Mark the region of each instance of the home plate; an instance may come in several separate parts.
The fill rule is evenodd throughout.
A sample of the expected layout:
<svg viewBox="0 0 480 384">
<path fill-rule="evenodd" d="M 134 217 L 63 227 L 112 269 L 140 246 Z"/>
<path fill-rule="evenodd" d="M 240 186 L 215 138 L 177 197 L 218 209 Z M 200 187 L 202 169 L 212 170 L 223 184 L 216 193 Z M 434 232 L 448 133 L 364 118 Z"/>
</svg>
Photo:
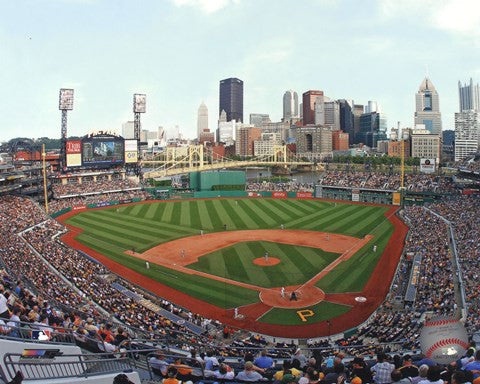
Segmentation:
<svg viewBox="0 0 480 384">
<path fill-rule="evenodd" d="M 367 298 L 362 296 L 357 296 L 356 298 L 355 296 L 355 301 L 361 303 L 363 303 L 367 301 Z"/>
</svg>

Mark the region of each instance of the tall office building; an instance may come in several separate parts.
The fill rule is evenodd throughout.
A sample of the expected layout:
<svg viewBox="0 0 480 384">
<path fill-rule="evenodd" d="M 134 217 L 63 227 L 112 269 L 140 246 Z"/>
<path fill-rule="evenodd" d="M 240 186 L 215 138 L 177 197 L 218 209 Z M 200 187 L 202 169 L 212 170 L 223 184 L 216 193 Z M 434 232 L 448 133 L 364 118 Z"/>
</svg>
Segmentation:
<svg viewBox="0 0 480 384">
<path fill-rule="evenodd" d="M 298 103 L 298 93 L 292 90 L 289 90 L 284 93 L 283 98 L 283 119 L 285 120 L 289 120 L 293 118 L 297 118 L 299 116 Z"/>
<path fill-rule="evenodd" d="M 353 107 L 354 105 L 353 100 L 338 99 L 339 106 L 340 128 L 342 131 L 349 134 L 349 145 L 352 145 L 354 142 L 354 122 Z"/>
<path fill-rule="evenodd" d="M 321 108 L 323 110 L 324 95 L 323 91 L 314 90 L 310 90 L 302 94 L 303 114 L 303 125 L 313 124 L 317 124 L 315 116 L 316 115 L 315 108 L 315 104 L 322 105 Z M 318 106 L 317 109 L 321 109 Z M 318 124 L 322 124 L 320 121 Z"/>
<path fill-rule="evenodd" d="M 236 120 L 236 122 L 243 122 L 243 81 L 237 78 L 229 78 L 220 81 L 219 94 L 219 114 L 223 109 L 226 113 L 227 121 Z"/>
<path fill-rule="evenodd" d="M 361 142 L 361 139 L 359 135 L 360 129 L 360 118 L 361 116 L 364 112 L 364 106 L 359 104 L 354 104 L 353 111 L 353 124 L 354 126 L 353 131 L 354 129 L 353 135 L 353 139 L 350 139 L 352 143 L 353 144 L 357 144 Z"/>
<path fill-rule="evenodd" d="M 325 113 L 324 123 L 325 125 L 329 125 L 332 129 L 333 130 L 340 130 L 340 106 L 338 102 L 334 100 L 330 101 L 328 101 L 324 103 L 324 115 Z"/>
<path fill-rule="evenodd" d="M 480 111 L 480 91 L 478 83 L 474 85 L 471 77 L 469 85 L 465 84 L 462 86 L 461 81 L 458 82 L 459 94 L 459 98 L 460 112 L 471 110 Z"/>
<path fill-rule="evenodd" d="M 414 118 L 415 125 L 421 124 L 425 125 L 425 129 L 434 134 L 441 135 L 442 127 L 441 114 L 439 108 L 439 96 L 432 82 L 426 77 L 422 82 L 416 95 L 416 108 Z"/>
<path fill-rule="evenodd" d="M 254 142 L 261 139 L 261 128 L 257 127 L 249 126 L 240 126 L 236 129 L 235 152 L 236 154 L 242 156 L 254 156 Z"/>
<path fill-rule="evenodd" d="M 473 110 L 465 110 L 455 114 L 455 161 L 459 161 L 472 154 L 476 153 L 480 147 L 480 112 Z"/>
<path fill-rule="evenodd" d="M 377 142 L 383 140 L 387 140 L 386 129 L 387 131 L 387 123 L 385 115 L 377 112 L 368 112 L 370 113 L 365 113 L 360 116 L 360 130 L 358 134 L 359 142 L 363 142 L 363 143 L 371 148 L 377 147 Z"/>
<path fill-rule="evenodd" d="M 200 138 L 201 133 L 205 132 L 204 131 L 209 129 L 208 124 L 208 108 L 204 103 L 202 100 L 202 102 L 198 109 L 197 120 L 197 138 Z"/>
</svg>

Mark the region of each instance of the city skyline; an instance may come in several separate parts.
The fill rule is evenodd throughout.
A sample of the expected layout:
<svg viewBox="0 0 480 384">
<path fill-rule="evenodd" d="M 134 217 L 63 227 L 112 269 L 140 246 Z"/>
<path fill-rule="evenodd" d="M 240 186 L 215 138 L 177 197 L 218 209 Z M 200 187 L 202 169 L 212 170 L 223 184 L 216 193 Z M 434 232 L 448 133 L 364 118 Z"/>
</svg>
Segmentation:
<svg viewBox="0 0 480 384">
<path fill-rule="evenodd" d="M 75 88 L 74 108 L 69 114 L 69 135 L 83 135 L 96 130 L 121 131 L 122 124 L 133 119 L 131 99 L 133 93 L 146 93 L 148 111 L 142 115 L 142 128 L 155 131 L 159 125 L 168 128 L 178 125 L 185 136 L 196 137 L 197 106 L 203 99 L 209 110 L 209 127 L 215 130 L 218 117 L 218 82 L 234 76 L 244 81 L 244 117 L 260 112 L 269 114 L 272 121 L 279 121 L 283 113 L 282 97 L 286 90 L 292 89 L 300 95 L 311 89 L 320 89 L 331 99 L 351 99 L 357 104 L 365 104 L 370 100 L 377 100 L 388 117 L 388 128 L 394 127 L 399 119 L 402 126 L 412 127 L 415 104 L 412 96 L 426 74 L 433 81 L 441 97 L 441 110 L 444 130 L 454 129 L 454 114 L 458 109 L 458 81 L 473 78 L 476 83 L 480 77 L 479 54 L 480 32 L 480 6 L 474 1 L 466 0 L 434 2 L 430 0 L 397 2 L 392 0 L 359 2 L 336 0 L 305 0 L 306 6 L 299 7 L 289 1 L 277 1 L 274 5 L 246 0 L 175 0 L 160 2 L 146 1 L 139 5 L 120 1 L 113 8 L 103 0 L 43 0 L 33 3 L 10 2 L 3 5 L 4 11 L 0 17 L 0 43 L 2 58 L 0 62 L 0 108 L 4 124 L 1 131 L 0 141 L 16 137 L 60 137 L 60 112 L 58 108 L 58 92 L 60 88 Z M 321 16 L 322 23 L 315 22 Z"/>
</svg>

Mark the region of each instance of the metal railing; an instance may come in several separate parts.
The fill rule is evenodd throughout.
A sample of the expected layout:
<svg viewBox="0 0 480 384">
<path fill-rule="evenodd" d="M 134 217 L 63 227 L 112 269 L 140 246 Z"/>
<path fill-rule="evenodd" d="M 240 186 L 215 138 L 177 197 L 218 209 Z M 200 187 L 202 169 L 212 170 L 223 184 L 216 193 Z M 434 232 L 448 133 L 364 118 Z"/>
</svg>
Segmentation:
<svg viewBox="0 0 480 384">
<path fill-rule="evenodd" d="M 116 357 L 111 354 L 62 354 L 57 350 L 42 349 L 44 350 L 25 350 L 28 352 L 23 354 L 13 353 L 8 353 L 4 355 L 4 363 L 6 370 L 6 374 L 12 379 L 19 370 L 23 375 L 25 380 L 40 380 L 79 377 L 87 377 L 112 373 L 117 373 L 122 371 L 131 370 L 131 365 L 128 357 L 124 356 Z"/>
</svg>

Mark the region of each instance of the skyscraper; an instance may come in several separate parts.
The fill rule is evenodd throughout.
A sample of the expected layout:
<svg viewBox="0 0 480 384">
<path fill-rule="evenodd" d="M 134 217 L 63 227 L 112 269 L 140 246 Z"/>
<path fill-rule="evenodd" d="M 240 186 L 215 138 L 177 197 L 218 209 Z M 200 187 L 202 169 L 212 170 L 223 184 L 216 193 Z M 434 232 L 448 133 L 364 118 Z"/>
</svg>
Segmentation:
<svg viewBox="0 0 480 384">
<path fill-rule="evenodd" d="M 422 82 L 416 95 L 416 108 L 414 118 L 415 125 L 420 124 L 425 125 L 425 129 L 434 134 L 441 135 L 442 127 L 441 114 L 439 108 L 439 96 L 432 82 L 426 77 Z"/>
<path fill-rule="evenodd" d="M 327 125 L 331 126 L 332 130 L 340 130 L 340 113 L 339 104 L 337 101 L 333 100 L 332 101 L 328 101 L 324 103 L 324 109 L 325 117 L 324 122 L 325 120 L 325 125 Z"/>
<path fill-rule="evenodd" d="M 338 99 L 339 106 L 340 124 L 340 129 L 344 132 L 349 133 L 349 143 L 351 146 L 354 142 L 354 122 L 353 107 L 354 105 L 353 100 Z"/>
<path fill-rule="evenodd" d="M 359 142 L 362 142 L 371 148 L 377 147 L 377 142 L 380 140 L 387 140 L 386 129 L 387 131 L 387 123 L 385 115 L 378 112 L 368 112 L 370 113 L 365 113 L 360 116 L 360 130 L 358 134 Z"/>
<path fill-rule="evenodd" d="M 243 122 L 243 81 L 237 78 L 229 78 L 220 81 L 219 94 L 219 115 L 223 109 L 226 113 L 227 121 L 236 120 L 236 122 Z"/>
<path fill-rule="evenodd" d="M 458 82 L 459 92 L 459 96 L 460 112 L 471 110 L 480 111 L 480 92 L 478 83 L 474 85 L 471 77 L 469 85 L 466 84 L 462 86 L 461 81 Z"/>
<path fill-rule="evenodd" d="M 459 88 L 459 96 L 460 112 L 455 113 L 455 134 L 454 149 L 455 161 L 459 161 L 472 154 L 477 152 L 480 147 L 480 113 L 479 86 L 478 84 L 474 85 L 472 79 L 470 79 L 470 84 L 462 86 L 459 80 L 458 84 Z"/>
<path fill-rule="evenodd" d="M 292 90 L 289 90 L 284 93 L 283 98 L 283 119 L 286 120 L 291 120 L 289 119 L 294 118 L 298 117 L 298 93 Z"/>
<path fill-rule="evenodd" d="M 302 94 L 303 110 L 303 126 L 310 124 L 316 124 L 315 119 L 315 103 L 323 103 L 324 95 L 323 91 L 315 90 L 310 90 Z M 321 109 L 318 106 L 317 109 Z"/>
<path fill-rule="evenodd" d="M 201 133 L 202 133 L 209 128 L 208 125 L 208 108 L 204 103 L 202 100 L 202 102 L 198 109 L 197 120 L 197 137 L 200 138 Z"/>
<path fill-rule="evenodd" d="M 455 114 L 455 161 L 460 161 L 469 155 L 477 152 L 480 146 L 480 112 L 473 110 L 465 110 Z"/>
</svg>

